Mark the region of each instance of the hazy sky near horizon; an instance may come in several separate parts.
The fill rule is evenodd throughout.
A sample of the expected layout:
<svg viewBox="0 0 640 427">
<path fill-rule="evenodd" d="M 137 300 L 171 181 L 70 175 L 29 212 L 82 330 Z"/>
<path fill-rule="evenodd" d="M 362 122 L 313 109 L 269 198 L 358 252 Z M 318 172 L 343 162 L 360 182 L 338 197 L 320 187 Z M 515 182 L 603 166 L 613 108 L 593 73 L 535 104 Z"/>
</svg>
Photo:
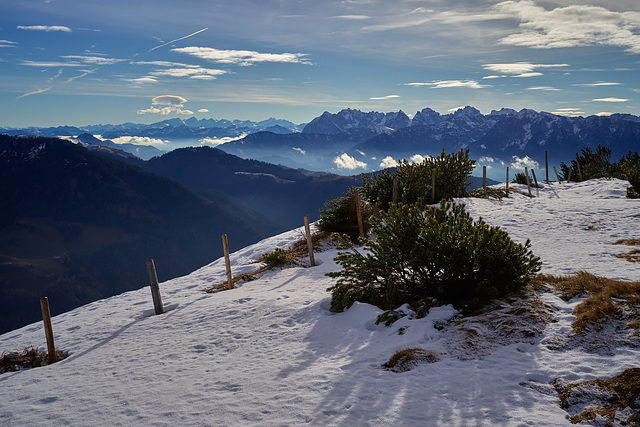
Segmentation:
<svg viewBox="0 0 640 427">
<path fill-rule="evenodd" d="M 4 3 L 0 9 L 0 127 L 75 125 L 133 122 L 149 123 L 175 117 L 263 120 L 271 116 L 303 124 L 326 111 L 336 112 L 344 108 L 386 112 L 401 110 L 410 115 L 427 106 L 443 114 L 469 104 L 486 113 L 499 108 L 530 109 L 568 115 L 628 113 L 640 116 L 640 3 L 636 0 L 599 1 L 537 0 L 490 1 L 337 0 L 333 1 L 289 0 L 181 0 L 99 1 L 61 0 L 24 0 Z"/>
</svg>

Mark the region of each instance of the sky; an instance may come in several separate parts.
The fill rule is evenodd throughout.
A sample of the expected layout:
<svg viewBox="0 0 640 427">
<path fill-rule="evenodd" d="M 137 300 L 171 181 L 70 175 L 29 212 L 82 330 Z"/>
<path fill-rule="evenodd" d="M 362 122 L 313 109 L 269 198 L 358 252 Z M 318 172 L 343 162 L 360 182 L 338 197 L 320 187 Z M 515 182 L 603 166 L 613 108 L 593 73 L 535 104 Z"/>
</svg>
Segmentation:
<svg viewBox="0 0 640 427">
<path fill-rule="evenodd" d="M 258 120 L 274 117 L 304 124 L 326 111 L 334 113 L 346 108 L 385 112 L 402 110 L 410 116 L 428 106 L 444 115 L 468 104 L 485 114 L 501 108 L 530 109 L 572 116 L 618 113 L 640 114 L 640 3 L 636 0 L 599 1 L 539 0 L 489 1 L 467 0 L 398 1 L 372 0 L 253 0 L 185 1 L 155 0 L 94 2 L 75 0 L 23 0 L 3 3 L 0 15 L 0 126 L 10 127 L 138 123 L 151 123 L 173 117 Z"/>
</svg>

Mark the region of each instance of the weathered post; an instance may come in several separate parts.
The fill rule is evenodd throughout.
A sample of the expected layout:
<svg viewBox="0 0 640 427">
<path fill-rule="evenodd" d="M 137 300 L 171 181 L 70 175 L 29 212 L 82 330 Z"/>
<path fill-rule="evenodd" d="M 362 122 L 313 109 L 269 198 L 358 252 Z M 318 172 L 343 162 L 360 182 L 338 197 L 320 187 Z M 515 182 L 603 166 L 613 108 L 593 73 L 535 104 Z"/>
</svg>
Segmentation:
<svg viewBox="0 0 640 427">
<path fill-rule="evenodd" d="M 507 165 L 506 172 L 506 188 L 508 191 L 509 187 L 509 168 Z"/>
<path fill-rule="evenodd" d="M 528 172 L 528 168 L 526 166 L 525 168 L 525 173 L 528 190 L 528 193 L 529 197 L 532 197 L 530 180 Z"/>
<path fill-rule="evenodd" d="M 57 361 L 57 357 L 55 347 L 54 338 L 51 320 L 49 305 L 47 297 L 42 297 L 40 300 L 45 332 L 47 342 L 48 354 L 48 363 L 51 364 L 55 363 Z"/>
<path fill-rule="evenodd" d="M 316 265 L 313 250 L 313 243 L 311 234 L 310 230 L 309 219 L 308 215 L 304 215 L 304 223 L 307 242 L 308 250 L 310 261 L 310 266 L 312 267 Z"/>
<path fill-rule="evenodd" d="M 360 237 L 364 237 L 364 233 L 362 217 L 361 210 L 359 192 L 357 188 L 355 188 L 354 191 L 355 198 L 356 208 L 357 221 L 359 230 Z"/>
<path fill-rule="evenodd" d="M 548 157 L 548 151 L 545 151 L 545 165 L 546 179 L 546 183 L 549 184 L 549 174 Z"/>
<path fill-rule="evenodd" d="M 561 184 L 561 179 L 560 181 L 559 175 L 555 166 L 553 166 L 553 167 L 557 180 L 558 183 Z"/>
<path fill-rule="evenodd" d="M 536 188 L 537 187 L 539 187 L 538 183 L 534 169 L 531 170 L 534 180 Z"/>
<path fill-rule="evenodd" d="M 223 246 L 225 261 L 227 277 L 227 288 L 229 289 L 233 289 L 233 283 L 230 262 L 229 249 L 227 236 L 228 235 L 224 234 L 222 236 Z"/>
<path fill-rule="evenodd" d="M 569 169 L 567 180 L 567 182 L 571 182 L 572 168 L 571 166 Z"/>
<path fill-rule="evenodd" d="M 394 206 L 397 206 L 398 200 L 398 182 L 397 178 L 394 177 L 393 184 L 393 193 L 392 199 Z"/>
<path fill-rule="evenodd" d="M 576 160 L 577 166 L 578 169 L 580 182 L 584 181 L 583 180 L 583 176 L 582 176 L 580 164 L 578 160 Z"/>
<path fill-rule="evenodd" d="M 483 166 L 483 189 L 486 190 L 486 182 L 487 178 L 486 173 L 486 166 Z"/>
<path fill-rule="evenodd" d="M 156 272 L 155 265 L 153 259 L 147 259 L 146 262 L 146 266 L 150 283 L 150 285 L 155 312 L 156 315 L 162 314 L 164 312 L 163 305 L 160 293 L 159 285 Z"/>
</svg>

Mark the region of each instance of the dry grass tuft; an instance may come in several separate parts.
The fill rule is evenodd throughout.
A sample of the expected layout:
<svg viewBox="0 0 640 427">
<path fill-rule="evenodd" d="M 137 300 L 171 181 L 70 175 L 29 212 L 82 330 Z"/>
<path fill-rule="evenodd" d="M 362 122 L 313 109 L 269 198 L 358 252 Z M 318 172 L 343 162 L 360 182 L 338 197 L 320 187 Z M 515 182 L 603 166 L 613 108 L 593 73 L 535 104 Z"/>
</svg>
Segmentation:
<svg viewBox="0 0 640 427">
<path fill-rule="evenodd" d="M 600 277 L 583 271 L 571 276 L 563 276 L 541 275 L 536 280 L 543 281 L 550 284 L 561 293 L 561 298 L 567 301 L 574 297 L 581 296 L 587 296 L 587 298 L 575 307 L 574 313 L 576 318 L 572 325 L 575 333 L 583 332 L 589 325 L 595 325 L 608 318 L 628 318 L 628 326 L 636 329 L 633 325 L 640 325 L 640 317 L 637 308 L 640 304 L 640 282 L 631 282 L 616 280 Z"/>
<path fill-rule="evenodd" d="M 616 254 L 615 256 L 622 259 L 625 259 L 630 262 L 640 262 L 640 249 L 633 249 L 629 252 L 624 254 Z M 621 239 L 614 243 L 614 245 L 638 246 L 640 246 L 640 239 Z"/>
<path fill-rule="evenodd" d="M 585 421 L 594 421 L 598 416 L 603 417 L 607 420 L 606 425 L 613 425 L 616 420 L 622 425 L 640 425 L 640 368 L 632 368 L 624 371 L 619 375 L 606 380 L 599 379 L 584 382 L 570 383 L 557 379 L 552 383 L 558 391 L 562 407 L 570 411 L 577 406 L 579 413 L 570 417 L 570 422 L 576 424 Z"/>
<path fill-rule="evenodd" d="M 435 353 L 417 347 L 415 348 L 409 348 L 397 351 L 392 355 L 388 362 L 382 365 L 387 370 L 397 372 L 405 372 L 410 370 L 420 363 L 435 363 L 440 359 Z"/>
</svg>

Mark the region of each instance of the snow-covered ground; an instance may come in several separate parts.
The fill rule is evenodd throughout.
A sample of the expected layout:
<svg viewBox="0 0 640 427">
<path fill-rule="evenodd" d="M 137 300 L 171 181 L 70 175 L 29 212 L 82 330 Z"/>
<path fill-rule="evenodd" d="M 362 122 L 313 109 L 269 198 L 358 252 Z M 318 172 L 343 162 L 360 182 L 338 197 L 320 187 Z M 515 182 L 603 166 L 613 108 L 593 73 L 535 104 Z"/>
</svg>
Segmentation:
<svg viewBox="0 0 640 427">
<path fill-rule="evenodd" d="M 253 281 L 239 282 L 237 289 L 210 294 L 202 291 L 227 280 L 222 258 L 187 276 L 160 283 L 166 313 L 155 317 L 149 287 L 96 302 L 53 318 L 56 346 L 71 356 L 53 365 L 0 375 L 0 426 L 76 425 L 267 426 L 299 425 L 398 426 L 408 425 L 519 426 L 548 426 L 571 425 L 550 382 L 559 376 L 574 381 L 610 377 L 640 363 L 640 349 L 627 346 L 610 348 L 605 352 L 589 352 L 582 346 L 560 345 L 571 332 L 572 311 L 578 300 L 566 302 L 550 291 L 540 296 L 554 317 L 539 336 L 523 340 L 488 340 L 477 353 L 457 327 L 439 327 L 456 313 L 450 306 L 433 309 L 425 319 L 405 317 L 389 327 L 374 325 L 379 308 L 359 303 L 343 313 L 329 313 L 330 296 L 326 290 L 333 282 L 324 273 L 338 269 L 333 259 L 337 251 L 330 249 L 315 254 L 319 266 L 307 268 L 297 266 L 266 272 Z M 640 280 L 640 265 L 612 256 L 629 251 L 627 246 L 611 244 L 620 239 L 640 238 L 640 200 L 625 199 L 626 181 L 594 180 L 583 183 L 555 184 L 534 191 L 535 199 L 516 194 L 503 200 L 463 199 L 474 217 L 482 216 L 489 224 L 502 226 L 517 242 L 531 238 L 533 252 L 543 260 L 543 274 L 569 274 L 582 270 L 615 279 Z M 277 247 L 287 247 L 302 238 L 300 229 L 269 238 L 231 255 L 233 275 L 258 269 L 253 260 Z M 417 346 L 438 354 L 440 360 L 400 374 L 380 368 L 395 350 Z M 0 336 L 0 352 L 19 351 L 34 345 L 47 349 L 42 324 L 37 323 Z"/>
</svg>

